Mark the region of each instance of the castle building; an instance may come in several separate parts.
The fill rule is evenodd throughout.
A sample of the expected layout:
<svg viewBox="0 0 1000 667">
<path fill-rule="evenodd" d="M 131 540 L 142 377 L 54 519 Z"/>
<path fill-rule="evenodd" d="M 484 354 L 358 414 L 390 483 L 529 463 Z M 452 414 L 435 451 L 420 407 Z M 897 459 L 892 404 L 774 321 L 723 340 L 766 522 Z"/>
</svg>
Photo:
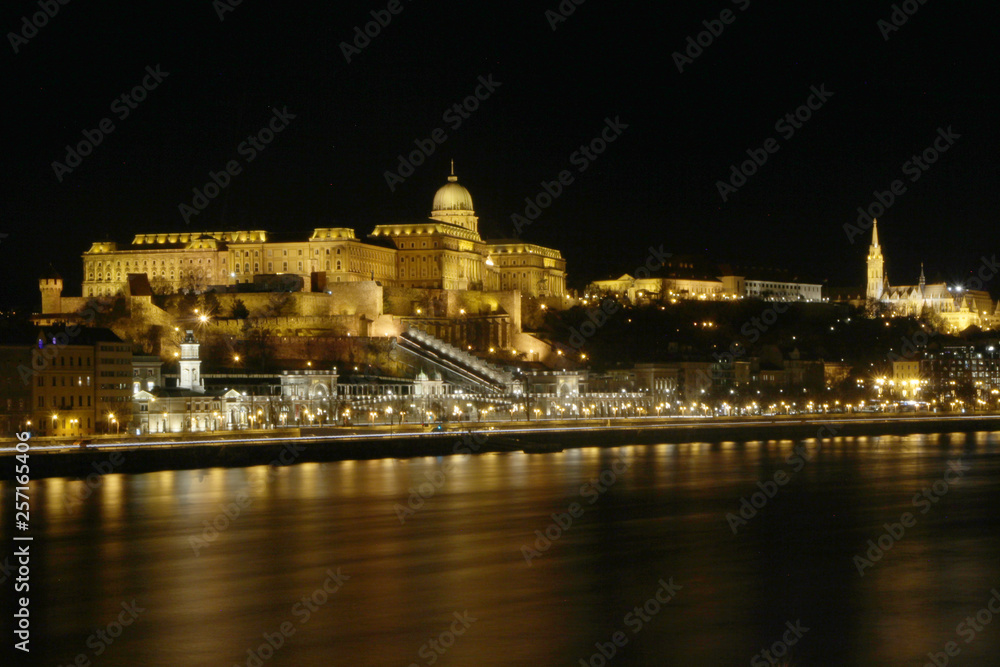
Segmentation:
<svg viewBox="0 0 1000 667">
<path fill-rule="evenodd" d="M 154 292 L 175 293 L 184 290 L 202 291 L 211 286 L 254 282 L 255 276 L 286 275 L 302 278 L 303 291 L 321 292 L 340 282 L 377 281 L 386 286 L 452 290 L 518 290 L 526 296 L 557 297 L 565 296 L 565 262 L 559 251 L 520 241 L 485 241 L 480 237 L 471 195 L 458 181 L 453 167 L 447 183 L 435 193 L 429 219 L 375 226 L 369 241 L 359 240 L 351 228 L 316 228 L 307 240 L 276 241 L 264 230 L 219 232 L 138 234 L 127 247 L 110 241 L 96 242 L 83 255 L 82 297 L 110 296 L 126 292 L 129 274 L 145 274 Z M 43 312 L 58 313 L 61 283 L 43 284 Z"/>
<path fill-rule="evenodd" d="M 932 314 L 940 317 L 945 329 L 949 331 L 961 331 L 971 326 L 989 328 L 993 320 L 994 304 L 988 292 L 979 290 L 964 290 L 960 287 L 949 288 L 946 283 L 927 283 L 922 264 L 918 283 L 914 285 L 891 286 L 885 267 L 885 260 L 879 240 L 877 223 L 873 220 L 872 238 L 867 257 L 867 283 L 866 296 L 869 302 L 883 305 L 889 309 L 893 315 L 918 317 L 925 314 Z"/>
<path fill-rule="evenodd" d="M 648 301 L 707 300 L 732 300 L 746 297 L 772 301 L 819 302 L 823 300 L 822 285 L 800 282 L 780 271 L 763 269 L 735 269 L 727 264 L 717 265 L 701 257 L 685 256 L 671 256 L 663 261 L 659 269 L 640 277 L 624 274 L 615 279 L 593 281 L 586 289 L 588 295 L 612 294 L 625 296 L 632 302 Z M 638 274 L 645 268 L 640 267 L 634 272 Z"/>
</svg>

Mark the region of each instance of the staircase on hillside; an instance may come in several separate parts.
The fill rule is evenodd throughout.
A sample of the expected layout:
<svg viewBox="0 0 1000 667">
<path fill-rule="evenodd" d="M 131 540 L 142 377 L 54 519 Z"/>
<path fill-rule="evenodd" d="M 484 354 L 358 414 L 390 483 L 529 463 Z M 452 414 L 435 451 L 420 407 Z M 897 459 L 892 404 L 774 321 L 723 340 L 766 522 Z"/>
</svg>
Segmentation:
<svg viewBox="0 0 1000 667">
<path fill-rule="evenodd" d="M 494 392 L 510 393 L 519 383 L 510 372 L 502 369 L 421 330 L 411 327 L 397 338 L 400 347 L 445 372 Z"/>
</svg>

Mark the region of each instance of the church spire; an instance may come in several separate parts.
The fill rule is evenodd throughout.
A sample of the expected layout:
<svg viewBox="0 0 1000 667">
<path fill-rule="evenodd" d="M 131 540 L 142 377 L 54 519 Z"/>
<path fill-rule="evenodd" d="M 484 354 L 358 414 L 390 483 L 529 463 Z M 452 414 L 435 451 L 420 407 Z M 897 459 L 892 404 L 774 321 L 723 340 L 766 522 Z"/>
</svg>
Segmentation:
<svg viewBox="0 0 1000 667">
<path fill-rule="evenodd" d="M 884 268 L 884 260 L 881 249 L 879 245 L 877 229 L 877 220 L 873 218 L 872 240 L 867 259 L 868 274 L 867 287 L 867 298 L 874 300 L 879 300 L 888 289 L 887 284 L 887 279 Z"/>
<path fill-rule="evenodd" d="M 451 172 L 448 178 L 449 183 L 450 182 L 457 182 L 457 176 L 455 175 L 454 166 L 454 161 L 452 158 L 451 163 Z"/>
</svg>

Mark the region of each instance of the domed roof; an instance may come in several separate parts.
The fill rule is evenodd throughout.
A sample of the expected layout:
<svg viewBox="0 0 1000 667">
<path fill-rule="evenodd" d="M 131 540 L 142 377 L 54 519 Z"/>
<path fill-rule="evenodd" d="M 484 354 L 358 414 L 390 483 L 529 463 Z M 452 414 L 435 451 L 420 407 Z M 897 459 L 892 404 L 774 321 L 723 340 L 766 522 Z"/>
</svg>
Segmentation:
<svg viewBox="0 0 1000 667">
<path fill-rule="evenodd" d="M 436 193 L 433 202 L 432 211 L 466 211 L 471 212 L 474 210 L 471 195 L 465 187 L 457 183 L 457 177 L 454 173 L 454 167 L 452 162 L 452 172 L 448 179 L 449 182 L 440 188 Z"/>
</svg>

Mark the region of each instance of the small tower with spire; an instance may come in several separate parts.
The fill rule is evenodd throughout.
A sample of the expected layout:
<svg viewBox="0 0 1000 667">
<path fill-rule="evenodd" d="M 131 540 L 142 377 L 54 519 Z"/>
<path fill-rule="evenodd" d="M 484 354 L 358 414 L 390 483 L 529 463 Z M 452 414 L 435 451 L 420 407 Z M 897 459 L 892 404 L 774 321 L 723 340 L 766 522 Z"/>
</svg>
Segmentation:
<svg viewBox="0 0 1000 667">
<path fill-rule="evenodd" d="M 924 265 L 921 261 L 921 270 L 919 280 L 919 286 L 921 297 L 924 298 L 925 296 L 925 291 L 926 283 L 924 271 Z"/>
<path fill-rule="evenodd" d="M 878 300 L 883 296 L 885 285 L 884 258 L 879 244 L 877 228 L 877 219 L 873 219 L 873 224 L 872 239 L 867 259 L 867 297 L 874 300 Z"/>
<path fill-rule="evenodd" d="M 179 363 L 179 387 L 201 393 L 205 392 L 200 371 L 201 365 L 199 351 L 200 345 L 194 337 L 192 330 L 187 330 L 185 337 L 181 343 L 181 351 Z"/>
</svg>

